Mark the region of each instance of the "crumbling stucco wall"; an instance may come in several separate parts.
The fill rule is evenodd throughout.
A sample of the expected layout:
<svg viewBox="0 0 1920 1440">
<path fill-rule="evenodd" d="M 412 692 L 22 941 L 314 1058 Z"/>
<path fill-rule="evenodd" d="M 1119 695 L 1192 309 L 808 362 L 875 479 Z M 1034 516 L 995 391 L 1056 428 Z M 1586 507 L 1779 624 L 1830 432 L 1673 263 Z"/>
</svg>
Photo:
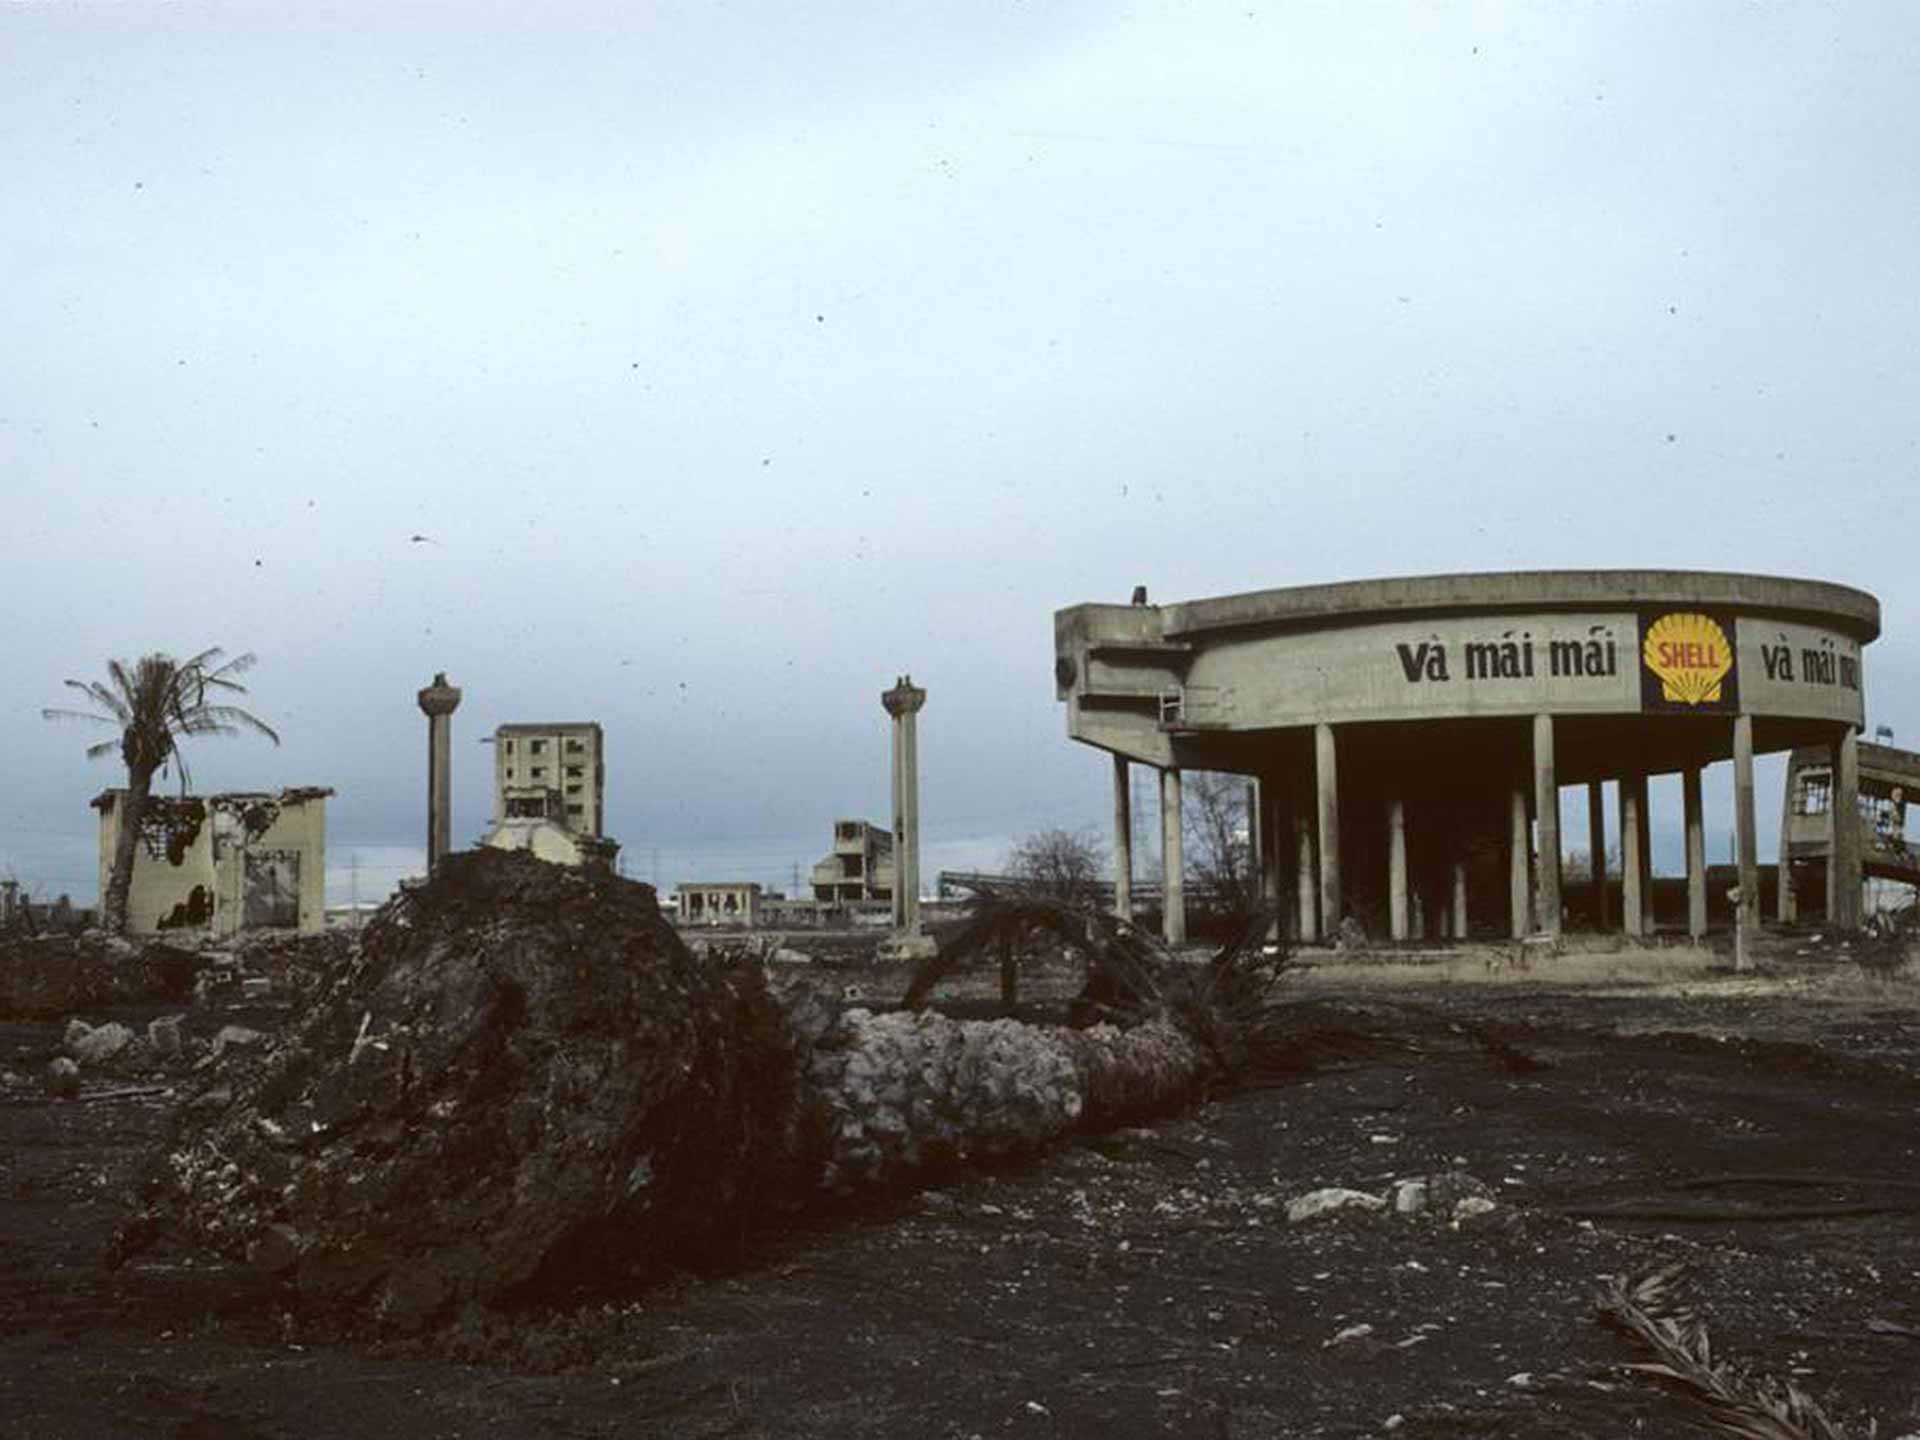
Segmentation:
<svg viewBox="0 0 1920 1440">
<path fill-rule="evenodd" d="M 311 787 L 274 793 L 252 792 L 200 797 L 150 797 L 136 850 L 128 906 L 129 931 L 138 934 L 173 932 L 230 935 L 242 929 L 289 929 L 316 934 L 324 928 L 325 802 L 330 790 Z M 103 896 L 109 882 L 126 792 L 117 789 L 105 792 L 92 803 L 99 811 L 99 885 Z"/>
</svg>

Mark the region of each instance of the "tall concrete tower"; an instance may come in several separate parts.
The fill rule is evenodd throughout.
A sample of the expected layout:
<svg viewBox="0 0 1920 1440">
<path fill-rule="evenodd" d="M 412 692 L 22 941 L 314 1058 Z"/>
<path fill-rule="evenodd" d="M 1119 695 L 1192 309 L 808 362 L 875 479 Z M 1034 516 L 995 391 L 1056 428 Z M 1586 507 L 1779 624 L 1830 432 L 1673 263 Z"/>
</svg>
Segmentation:
<svg viewBox="0 0 1920 1440">
<path fill-rule="evenodd" d="M 462 699 L 462 690 L 450 685 L 444 672 L 438 672 L 430 686 L 420 690 L 417 695 L 418 705 L 429 721 L 428 837 L 429 876 L 434 872 L 450 847 L 450 742 L 451 716 Z"/>
<path fill-rule="evenodd" d="M 927 700 L 927 690 L 913 686 L 910 676 L 899 676 L 894 687 L 883 693 L 882 704 L 893 720 L 892 771 L 894 854 L 894 882 L 892 894 L 892 919 L 897 933 L 918 934 L 920 927 L 919 890 L 919 836 L 916 716 Z"/>
</svg>

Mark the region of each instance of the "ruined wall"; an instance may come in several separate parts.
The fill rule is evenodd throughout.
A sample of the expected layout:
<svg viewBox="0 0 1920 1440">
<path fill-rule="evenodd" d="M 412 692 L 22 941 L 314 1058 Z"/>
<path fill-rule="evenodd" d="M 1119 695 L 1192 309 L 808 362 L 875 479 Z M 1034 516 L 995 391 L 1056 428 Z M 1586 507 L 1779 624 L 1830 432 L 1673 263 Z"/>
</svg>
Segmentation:
<svg viewBox="0 0 1920 1440">
<path fill-rule="evenodd" d="M 242 929 L 291 929 L 310 934 L 324 929 L 325 833 L 325 789 L 305 789 L 202 797 L 150 797 L 136 850 L 128 906 L 129 932 L 231 935 Z M 125 792 L 114 789 L 94 802 L 100 810 L 99 885 L 104 896 L 109 882 Z"/>
</svg>

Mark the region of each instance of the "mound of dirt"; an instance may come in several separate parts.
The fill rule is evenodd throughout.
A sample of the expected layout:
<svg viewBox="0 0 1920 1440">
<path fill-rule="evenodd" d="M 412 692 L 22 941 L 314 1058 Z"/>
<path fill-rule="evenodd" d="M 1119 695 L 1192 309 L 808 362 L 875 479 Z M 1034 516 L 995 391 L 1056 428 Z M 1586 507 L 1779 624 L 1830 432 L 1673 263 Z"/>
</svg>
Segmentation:
<svg viewBox="0 0 1920 1440">
<path fill-rule="evenodd" d="M 155 1160 L 145 1215 L 121 1237 L 126 1249 L 172 1234 L 280 1274 L 305 1307 L 416 1329 L 472 1303 L 502 1305 L 553 1298 L 582 1286 L 699 1262 L 736 1244 L 748 1214 L 788 1187 L 799 1121 L 796 1040 L 757 967 L 697 962 L 659 914 L 651 887 L 496 850 L 450 855 L 430 885 L 395 898 L 367 928 L 359 955 L 328 979 L 283 1043 L 244 1072 L 184 1107 L 180 1132 Z"/>
</svg>

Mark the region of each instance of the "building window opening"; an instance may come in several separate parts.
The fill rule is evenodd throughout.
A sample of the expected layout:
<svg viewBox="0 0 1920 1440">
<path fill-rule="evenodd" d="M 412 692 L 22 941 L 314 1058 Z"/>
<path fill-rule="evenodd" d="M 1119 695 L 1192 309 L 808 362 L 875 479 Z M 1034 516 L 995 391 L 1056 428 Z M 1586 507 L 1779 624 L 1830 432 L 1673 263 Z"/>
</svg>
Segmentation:
<svg viewBox="0 0 1920 1440">
<path fill-rule="evenodd" d="M 530 752 L 534 754 L 540 754 L 544 753 L 545 745 L 546 741 L 537 739 L 530 741 Z"/>
<path fill-rule="evenodd" d="M 573 779 L 579 779 L 583 778 L 583 767 L 576 765 L 570 765 L 566 767 L 567 777 Z"/>
<path fill-rule="evenodd" d="M 579 754 L 584 753 L 584 746 L 583 742 L 577 739 L 569 739 L 566 743 L 566 753 L 571 754 Z"/>
<path fill-rule="evenodd" d="M 1810 816 L 1826 814 L 1830 810 L 1832 781 L 1831 772 L 1827 770 L 1803 772 L 1795 799 L 1794 814 Z"/>
</svg>

